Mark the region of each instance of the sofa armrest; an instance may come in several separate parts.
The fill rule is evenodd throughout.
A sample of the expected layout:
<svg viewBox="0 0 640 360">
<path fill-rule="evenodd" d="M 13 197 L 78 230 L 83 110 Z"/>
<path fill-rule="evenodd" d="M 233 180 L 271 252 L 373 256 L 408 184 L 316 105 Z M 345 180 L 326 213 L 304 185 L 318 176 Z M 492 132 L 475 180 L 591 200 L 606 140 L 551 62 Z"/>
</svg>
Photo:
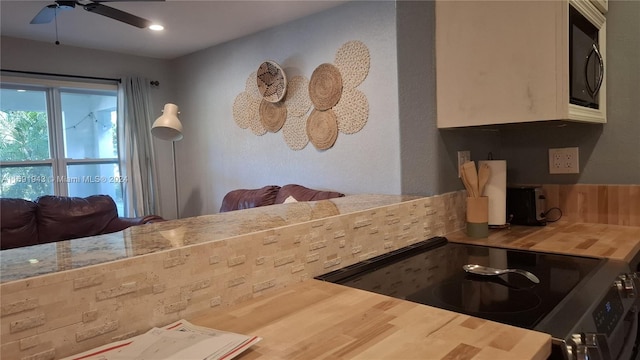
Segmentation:
<svg viewBox="0 0 640 360">
<path fill-rule="evenodd" d="M 297 201 L 313 201 L 324 200 L 341 197 L 345 197 L 345 194 L 333 191 L 327 191 L 311 189 L 300 185 L 294 184 L 283 185 L 279 191 L 277 195 L 275 200 L 275 204 L 282 204 L 290 195 Z"/>
<path fill-rule="evenodd" d="M 129 227 L 139 225 L 158 222 L 166 221 L 165 219 L 157 215 L 146 215 L 148 216 L 132 218 L 120 217 L 114 218 L 107 226 L 103 231 L 103 233 L 111 233 L 123 230 Z"/>
<path fill-rule="evenodd" d="M 224 212 L 245 209 L 269 205 L 273 205 L 280 187 L 276 185 L 269 185 L 258 189 L 239 189 L 231 191 L 224 196 L 219 212 Z"/>
<path fill-rule="evenodd" d="M 0 198 L 0 249 L 2 250 L 38 244 L 38 236 L 36 216 L 37 205 L 33 202 L 27 200 L 12 198 Z"/>
</svg>

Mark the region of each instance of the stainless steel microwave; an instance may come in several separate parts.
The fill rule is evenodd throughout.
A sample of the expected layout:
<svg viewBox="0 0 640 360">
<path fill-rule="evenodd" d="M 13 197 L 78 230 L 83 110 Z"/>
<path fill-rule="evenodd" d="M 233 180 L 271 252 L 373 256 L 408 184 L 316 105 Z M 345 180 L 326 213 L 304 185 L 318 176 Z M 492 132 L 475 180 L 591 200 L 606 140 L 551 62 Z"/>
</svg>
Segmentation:
<svg viewBox="0 0 640 360">
<path fill-rule="evenodd" d="M 605 67 L 603 56 L 600 50 L 599 41 L 599 28 L 591 22 L 579 11 L 570 4 L 569 7 L 569 55 L 570 103 L 580 106 L 596 109 L 600 108 L 599 94 L 604 78 Z"/>
</svg>

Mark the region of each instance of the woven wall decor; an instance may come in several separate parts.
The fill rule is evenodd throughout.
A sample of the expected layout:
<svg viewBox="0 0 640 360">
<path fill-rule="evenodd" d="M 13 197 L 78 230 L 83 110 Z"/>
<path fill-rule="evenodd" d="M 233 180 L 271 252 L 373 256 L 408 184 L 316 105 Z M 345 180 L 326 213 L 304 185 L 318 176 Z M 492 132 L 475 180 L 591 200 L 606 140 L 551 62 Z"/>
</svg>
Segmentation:
<svg viewBox="0 0 640 360">
<path fill-rule="evenodd" d="M 250 119 L 250 123 L 249 123 L 251 131 L 256 135 L 261 136 L 267 133 L 266 129 L 262 123 L 257 108 L 256 111 L 252 113 Z M 258 107 L 259 109 L 259 101 L 258 103 Z"/>
<path fill-rule="evenodd" d="M 335 117 L 337 131 L 347 134 L 353 134 L 361 130 L 367 123 L 369 112 L 369 105 L 366 96 L 360 91 L 355 88 L 365 80 L 368 74 L 370 65 L 370 58 L 368 49 L 365 44 L 360 41 L 351 41 L 342 45 L 335 54 L 335 65 L 325 63 L 317 67 L 314 71 L 309 84 L 310 98 L 315 108 L 307 123 L 307 132 L 312 143 L 319 149 L 330 148 L 323 143 L 318 146 L 310 128 L 311 123 L 311 116 L 320 117 L 319 113 L 331 111 L 331 115 Z M 327 115 L 323 117 L 324 123 L 329 123 L 326 119 Z"/>
<path fill-rule="evenodd" d="M 236 123 L 240 128 L 245 129 L 249 127 L 250 119 L 250 115 L 248 109 L 250 108 L 252 100 L 253 100 L 247 92 L 242 92 L 236 96 L 233 106 L 233 118 Z"/>
<path fill-rule="evenodd" d="M 307 119 L 303 116 L 294 116 L 290 113 L 289 113 L 282 130 L 285 141 L 289 148 L 293 150 L 301 150 L 305 148 L 309 142 L 309 138 L 306 131 L 306 125 Z"/>
<path fill-rule="evenodd" d="M 309 94 L 311 101 L 316 109 L 321 111 L 330 109 L 337 104 L 342 93 L 342 77 L 339 70 L 334 65 L 327 63 L 319 65 L 313 72 L 309 84 Z"/>
<path fill-rule="evenodd" d="M 251 96 L 256 99 L 261 100 L 262 96 L 258 88 L 257 81 L 256 82 L 257 72 L 252 72 L 249 76 L 246 81 L 245 88 L 245 92 L 246 92 Z"/>
<path fill-rule="evenodd" d="M 312 104 L 308 92 L 309 80 L 302 76 L 294 76 L 288 83 L 288 87 L 284 102 L 288 112 L 295 116 L 302 116 L 307 114 Z"/>
<path fill-rule="evenodd" d="M 354 88 L 363 82 L 368 74 L 370 66 L 370 57 L 369 50 L 363 42 L 359 41 L 349 41 L 340 47 L 336 54 L 334 64 L 339 70 L 342 76 L 343 82 L 345 88 Z"/>
<path fill-rule="evenodd" d="M 276 132 L 280 130 L 284 124 L 287 116 L 287 109 L 282 102 L 272 103 L 267 101 L 263 99 L 260 104 L 259 111 L 260 119 L 262 124 L 267 131 L 272 132 Z"/>
<path fill-rule="evenodd" d="M 307 120 L 307 125 L 306 129 L 309 140 L 318 150 L 325 150 L 330 148 L 335 144 L 338 133 L 338 128 L 336 116 L 334 111 L 330 109 L 325 111 L 321 111 L 314 109 L 309 116 Z"/>
<path fill-rule="evenodd" d="M 366 124 L 369 113 L 369 105 L 366 95 L 357 89 L 345 89 L 339 103 L 333 109 L 336 113 L 339 131 L 346 134 L 353 134 L 361 130 Z"/>
<path fill-rule="evenodd" d="M 233 108 L 233 116 L 236 123 L 241 129 L 251 128 L 252 132 L 258 135 L 263 135 L 266 131 L 260 122 L 259 113 L 259 109 L 262 96 L 259 94 L 257 85 L 255 80 L 256 76 L 256 72 L 250 74 L 245 84 L 245 91 L 237 95 L 234 101 Z"/>
<path fill-rule="evenodd" d="M 363 129 L 369 117 L 369 104 L 366 95 L 356 88 L 367 78 L 370 68 L 370 57 L 369 50 L 363 42 L 355 40 L 344 43 L 336 52 L 333 64 L 324 63 L 315 68 L 309 80 L 303 76 L 295 76 L 288 79 L 280 66 L 273 61 L 265 61 L 247 79 L 244 92 L 238 94 L 234 101 L 233 108 L 234 121 L 242 129 L 249 128 L 254 134 L 259 136 L 282 129 L 285 142 L 293 150 L 303 150 L 310 141 L 318 150 L 325 150 L 334 146 L 338 133 L 353 134 Z M 313 111 L 308 112 L 313 105 Z"/>
<path fill-rule="evenodd" d="M 239 127 L 243 129 L 249 128 L 256 135 L 261 136 L 269 132 L 277 132 L 283 128 L 285 141 L 292 150 L 302 150 L 309 142 L 306 132 L 306 117 L 311 106 L 311 101 L 308 94 L 308 86 L 309 80 L 303 76 L 295 76 L 288 83 L 284 98 L 280 101 L 273 103 L 266 101 L 258 89 L 257 72 L 252 72 L 245 82 L 245 91 L 237 95 L 233 107 L 233 114 L 234 120 Z"/>
<path fill-rule="evenodd" d="M 287 84 L 287 78 L 282 68 L 275 61 L 264 61 L 259 67 L 257 71 L 256 82 L 261 95 L 266 101 L 274 103 L 281 101 L 285 95 Z"/>
</svg>

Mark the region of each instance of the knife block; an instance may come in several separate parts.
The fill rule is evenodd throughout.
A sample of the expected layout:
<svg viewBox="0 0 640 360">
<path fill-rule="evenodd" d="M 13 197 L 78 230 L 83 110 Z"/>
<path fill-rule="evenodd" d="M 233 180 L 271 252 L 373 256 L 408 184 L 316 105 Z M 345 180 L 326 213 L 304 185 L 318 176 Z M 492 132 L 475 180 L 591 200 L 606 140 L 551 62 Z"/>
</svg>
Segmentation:
<svg viewBox="0 0 640 360">
<path fill-rule="evenodd" d="M 480 238 L 484 238 L 488 236 L 488 197 L 485 196 L 481 197 L 466 197 L 466 222 L 467 220 L 466 232 L 469 237 Z"/>
</svg>

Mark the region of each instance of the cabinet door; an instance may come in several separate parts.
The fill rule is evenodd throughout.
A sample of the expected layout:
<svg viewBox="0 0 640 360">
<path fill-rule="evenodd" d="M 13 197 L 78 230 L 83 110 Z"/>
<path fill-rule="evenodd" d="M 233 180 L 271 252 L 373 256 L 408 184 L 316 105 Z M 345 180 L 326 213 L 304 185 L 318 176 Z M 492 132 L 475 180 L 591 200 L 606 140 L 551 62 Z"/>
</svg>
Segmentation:
<svg viewBox="0 0 640 360">
<path fill-rule="evenodd" d="M 563 64 L 562 39 L 558 34 L 563 25 L 562 12 L 563 1 L 437 1 L 436 6 L 436 58 L 438 127 L 442 128 L 555 119 L 561 106 L 557 95 L 563 91 L 562 76 L 558 75 Z"/>
</svg>

